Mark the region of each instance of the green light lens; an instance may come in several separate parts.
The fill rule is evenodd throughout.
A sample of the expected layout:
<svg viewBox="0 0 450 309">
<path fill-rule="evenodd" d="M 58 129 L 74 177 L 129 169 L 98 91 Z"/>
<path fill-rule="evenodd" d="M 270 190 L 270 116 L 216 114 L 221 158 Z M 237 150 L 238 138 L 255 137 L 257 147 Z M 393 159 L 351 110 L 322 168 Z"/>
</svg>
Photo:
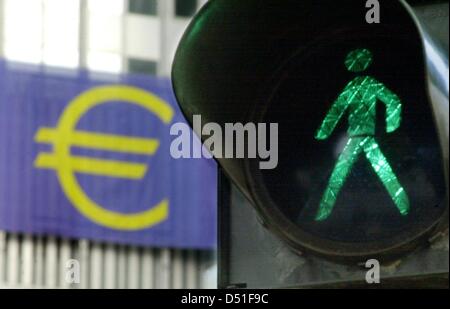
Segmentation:
<svg viewBox="0 0 450 309">
<path fill-rule="evenodd" d="M 406 216 L 409 211 L 409 200 L 405 191 L 399 182 L 388 161 L 381 151 L 374 138 L 376 122 L 376 105 L 379 100 L 386 105 L 386 132 L 391 133 L 398 129 L 401 123 L 402 104 L 399 98 L 385 86 L 370 76 L 358 76 L 349 83 L 334 103 L 316 134 L 316 139 L 323 140 L 329 137 L 344 114 L 348 109 L 349 115 L 349 122 L 348 134 L 350 138 L 335 166 L 324 194 L 316 218 L 317 222 L 327 219 L 331 214 L 339 193 L 359 155 L 364 152 L 373 169 L 383 184 L 401 214 Z M 346 60 L 346 66 L 351 71 L 361 71 L 366 69 L 370 64 L 372 60 L 371 52 L 366 49 L 351 51 Z"/>
<path fill-rule="evenodd" d="M 358 50 L 351 51 L 348 55 L 345 61 L 345 65 L 349 71 L 354 72 L 360 72 L 365 70 L 369 67 L 372 62 L 373 58 L 372 57 L 372 53 L 367 49 L 356 49 Z"/>
</svg>

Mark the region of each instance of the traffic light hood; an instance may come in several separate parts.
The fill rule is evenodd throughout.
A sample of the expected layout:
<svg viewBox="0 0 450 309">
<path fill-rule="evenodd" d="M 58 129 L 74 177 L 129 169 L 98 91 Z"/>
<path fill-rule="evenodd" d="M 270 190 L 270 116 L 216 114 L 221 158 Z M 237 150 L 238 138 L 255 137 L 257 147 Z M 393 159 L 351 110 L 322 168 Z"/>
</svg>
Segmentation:
<svg viewBox="0 0 450 309">
<path fill-rule="evenodd" d="M 217 159 L 223 170 L 252 203 L 267 226 L 298 251 L 309 250 L 321 255 L 347 259 L 400 254 L 416 246 L 420 239 L 446 225 L 448 192 L 447 176 L 448 146 L 448 58 L 436 48 L 408 6 L 402 1 L 380 1 L 380 23 L 368 23 L 365 1 L 299 0 L 210 0 L 190 24 L 179 45 L 173 66 L 172 79 L 176 97 L 187 120 L 192 123 L 193 115 L 201 115 L 203 123 L 275 123 L 279 123 L 279 166 L 273 170 L 260 170 L 255 159 Z M 342 153 L 349 144 L 351 122 L 361 120 L 351 113 L 351 105 L 339 115 L 340 119 L 322 142 L 315 137 L 318 129 L 325 122 L 333 104 L 357 78 L 370 78 L 373 83 L 363 89 L 377 89 L 378 93 L 392 94 L 391 103 L 379 104 L 365 119 L 360 122 L 376 131 L 366 136 L 365 146 L 379 147 L 379 153 L 361 148 L 337 189 L 333 176 Z M 394 190 L 405 190 L 411 210 L 406 216 L 396 207 Z M 320 206 L 331 209 L 326 220 L 316 220 Z M 381 160 L 379 154 L 384 158 L 384 174 L 377 173 L 375 160 Z M 399 117 L 389 133 L 390 117 Z M 327 190 L 336 197 L 334 201 L 326 201 Z M 446 109 L 447 117 L 438 116 Z"/>
</svg>

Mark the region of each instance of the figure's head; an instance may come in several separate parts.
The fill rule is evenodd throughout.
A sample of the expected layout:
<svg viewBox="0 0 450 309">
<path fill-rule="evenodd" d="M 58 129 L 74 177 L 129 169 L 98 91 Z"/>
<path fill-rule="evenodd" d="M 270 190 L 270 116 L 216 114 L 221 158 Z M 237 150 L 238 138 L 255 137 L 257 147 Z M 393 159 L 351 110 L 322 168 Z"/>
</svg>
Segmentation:
<svg viewBox="0 0 450 309">
<path fill-rule="evenodd" d="M 369 67 L 373 60 L 372 54 L 370 50 L 366 49 L 358 49 L 351 51 L 347 56 L 345 61 L 345 65 L 349 71 L 354 72 L 360 72 L 364 71 Z"/>
</svg>

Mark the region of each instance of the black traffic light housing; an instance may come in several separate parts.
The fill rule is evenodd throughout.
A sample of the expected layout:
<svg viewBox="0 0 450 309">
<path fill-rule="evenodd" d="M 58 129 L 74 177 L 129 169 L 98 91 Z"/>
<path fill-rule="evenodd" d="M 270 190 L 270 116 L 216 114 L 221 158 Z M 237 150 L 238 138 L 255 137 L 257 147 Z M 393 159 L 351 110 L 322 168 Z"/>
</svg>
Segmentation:
<svg viewBox="0 0 450 309">
<path fill-rule="evenodd" d="M 279 164 L 275 170 L 260 170 L 256 159 L 217 159 L 223 171 L 252 204 L 262 224 L 298 254 L 311 253 L 333 261 L 354 264 L 373 258 L 388 261 L 398 259 L 448 228 L 448 116 L 442 116 L 442 111 L 448 108 L 448 56 L 439 49 L 409 6 L 404 1 L 380 1 L 380 24 L 369 24 L 365 18 L 368 10 L 364 1 L 232 0 L 211 0 L 199 13 L 186 31 L 178 49 L 173 68 L 173 84 L 178 101 L 188 121 L 192 121 L 194 115 L 202 115 L 202 122 L 229 123 L 279 123 Z M 329 139 L 321 142 L 313 137 L 335 99 L 355 74 L 345 69 L 344 61 L 350 51 L 363 48 L 370 50 L 374 61 L 365 74 L 383 83 L 402 100 L 402 125 L 395 133 L 387 134 L 385 129 L 386 108 L 380 103 L 376 110 L 376 130 L 374 137 L 409 197 L 411 210 L 406 217 L 398 213 L 392 200 L 364 157 L 356 162 L 340 193 L 331 216 L 325 221 L 315 220 L 315 215 L 344 141 L 348 140 L 347 121 L 343 118 Z"/>
</svg>

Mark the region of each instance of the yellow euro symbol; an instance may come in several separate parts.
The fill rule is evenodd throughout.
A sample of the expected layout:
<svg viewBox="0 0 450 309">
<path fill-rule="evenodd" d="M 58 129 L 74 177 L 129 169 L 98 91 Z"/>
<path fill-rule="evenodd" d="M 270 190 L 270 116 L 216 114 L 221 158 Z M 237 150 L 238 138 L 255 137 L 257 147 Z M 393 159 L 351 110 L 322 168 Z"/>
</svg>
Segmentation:
<svg viewBox="0 0 450 309">
<path fill-rule="evenodd" d="M 39 129 L 34 140 L 39 143 L 53 144 L 53 153 L 40 153 L 34 162 L 35 168 L 54 169 L 65 194 L 72 204 L 87 218 L 100 225 L 113 229 L 134 231 L 151 227 L 167 219 L 169 214 L 169 202 L 166 198 L 158 204 L 143 212 L 127 214 L 108 210 L 99 205 L 87 196 L 76 179 L 75 173 L 79 173 L 137 180 L 142 179 L 147 171 L 147 166 L 143 164 L 97 159 L 87 157 L 71 155 L 71 147 L 73 146 L 119 152 L 146 155 L 153 155 L 159 147 L 159 141 L 150 139 L 77 131 L 76 127 L 81 117 L 91 109 L 111 101 L 121 101 L 141 107 L 155 115 L 165 124 L 171 124 L 174 112 L 170 105 L 151 93 L 135 87 L 114 85 L 94 88 L 83 93 L 74 99 L 63 112 L 55 129 L 47 128 Z"/>
</svg>

